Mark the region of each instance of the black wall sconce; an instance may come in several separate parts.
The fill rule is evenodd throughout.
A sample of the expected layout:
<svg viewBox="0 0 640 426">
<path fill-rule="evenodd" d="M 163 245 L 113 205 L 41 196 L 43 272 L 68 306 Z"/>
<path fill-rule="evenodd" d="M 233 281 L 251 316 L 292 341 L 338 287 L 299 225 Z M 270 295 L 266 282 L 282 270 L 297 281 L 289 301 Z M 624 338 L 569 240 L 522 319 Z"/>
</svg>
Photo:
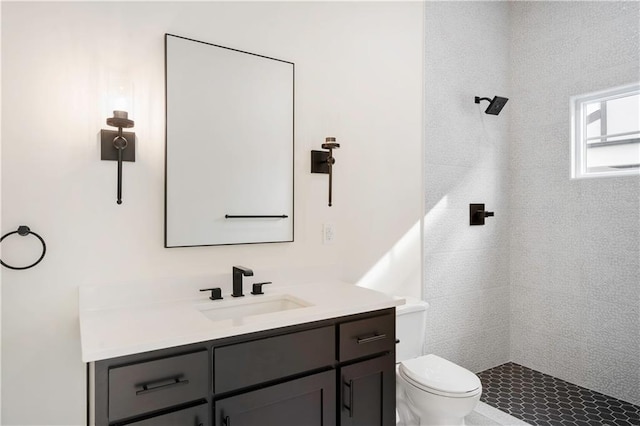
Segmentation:
<svg viewBox="0 0 640 426">
<path fill-rule="evenodd" d="M 123 132 L 123 128 L 131 128 L 135 125 L 133 120 L 128 119 L 128 113 L 124 111 L 114 111 L 114 116 L 106 120 L 107 125 L 118 128 L 118 131 L 106 130 L 101 130 L 101 160 L 118 161 L 117 172 L 117 204 L 122 204 L 122 162 L 125 161 L 135 162 L 135 133 L 131 132 Z"/>
<path fill-rule="evenodd" d="M 495 115 L 499 115 L 499 114 L 509 99 L 507 98 L 496 96 L 492 99 L 488 98 L 482 98 L 475 95 L 474 101 L 477 105 L 483 100 L 491 102 L 485 111 L 486 114 Z"/>
<path fill-rule="evenodd" d="M 328 206 L 332 206 L 332 168 L 335 163 L 335 159 L 332 153 L 333 149 L 337 149 L 341 146 L 336 141 L 336 137 L 327 137 L 322 145 L 322 149 L 327 149 L 330 151 L 321 151 L 311 150 L 311 173 L 316 173 L 329 174 Z"/>
<path fill-rule="evenodd" d="M 495 212 L 485 211 L 485 204 L 470 204 L 470 225 L 485 225 L 485 217 L 491 217 L 495 216 Z"/>
</svg>

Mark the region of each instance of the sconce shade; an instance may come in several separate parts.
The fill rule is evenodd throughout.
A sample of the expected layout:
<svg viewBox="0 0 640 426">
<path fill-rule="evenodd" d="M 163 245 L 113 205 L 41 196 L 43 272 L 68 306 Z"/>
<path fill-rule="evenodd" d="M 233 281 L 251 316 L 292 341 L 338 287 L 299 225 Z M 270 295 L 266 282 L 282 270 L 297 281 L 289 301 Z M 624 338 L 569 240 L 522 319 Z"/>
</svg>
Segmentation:
<svg viewBox="0 0 640 426">
<path fill-rule="evenodd" d="M 107 125 L 114 127 L 121 128 L 132 128 L 134 125 L 134 121 L 129 119 L 128 118 L 128 113 L 125 111 L 114 111 L 114 116 L 106 120 Z"/>
</svg>

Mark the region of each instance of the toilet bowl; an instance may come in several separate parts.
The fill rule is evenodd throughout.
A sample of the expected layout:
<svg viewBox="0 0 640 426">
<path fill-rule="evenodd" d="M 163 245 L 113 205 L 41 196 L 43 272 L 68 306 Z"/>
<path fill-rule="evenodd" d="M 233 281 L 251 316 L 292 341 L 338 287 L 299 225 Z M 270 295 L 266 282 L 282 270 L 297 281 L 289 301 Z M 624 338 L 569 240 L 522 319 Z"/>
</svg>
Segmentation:
<svg viewBox="0 0 640 426">
<path fill-rule="evenodd" d="M 421 355 L 424 336 L 424 322 L 427 303 L 407 297 L 407 304 L 396 308 L 396 335 L 400 341 L 396 356 L 396 402 L 398 418 L 398 426 L 423 426 L 440 425 L 453 426 L 464 425 L 464 417 L 471 413 L 479 401 L 482 390 L 481 382 L 477 376 L 468 370 L 434 354 Z"/>
<path fill-rule="evenodd" d="M 396 377 L 398 406 L 403 406 L 404 412 L 399 412 L 405 426 L 424 425 L 464 425 L 464 418 L 472 412 L 480 398 L 482 390 L 480 381 L 476 375 L 465 369 L 438 356 L 431 354 L 398 363 L 396 370 Z"/>
</svg>

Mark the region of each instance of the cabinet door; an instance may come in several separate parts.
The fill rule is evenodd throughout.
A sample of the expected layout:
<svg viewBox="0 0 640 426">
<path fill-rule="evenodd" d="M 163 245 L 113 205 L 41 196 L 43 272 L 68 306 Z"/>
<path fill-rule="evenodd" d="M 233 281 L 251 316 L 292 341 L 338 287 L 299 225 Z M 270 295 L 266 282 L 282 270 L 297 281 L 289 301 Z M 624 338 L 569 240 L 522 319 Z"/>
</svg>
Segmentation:
<svg viewBox="0 0 640 426">
<path fill-rule="evenodd" d="M 340 371 L 341 380 L 340 385 L 340 412 L 341 426 L 390 426 L 395 424 L 395 354 L 391 353 L 380 357 L 343 367 Z"/>
<path fill-rule="evenodd" d="M 223 399 L 215 402 L 215 426 L 332 426 L 336 424 L 335 407 L 336 400 L 335 387 L 335 371 L 331 370 L 254 391 Z"/>
<path fill-rule="evenodd" d="M 163 415 L 128 424 L 131 426 L 174 426 L 178 425 L 183 426 L 209 426 L 209 404 L 202 404 L 197 406 L 181 410 Z"/>
</svg>

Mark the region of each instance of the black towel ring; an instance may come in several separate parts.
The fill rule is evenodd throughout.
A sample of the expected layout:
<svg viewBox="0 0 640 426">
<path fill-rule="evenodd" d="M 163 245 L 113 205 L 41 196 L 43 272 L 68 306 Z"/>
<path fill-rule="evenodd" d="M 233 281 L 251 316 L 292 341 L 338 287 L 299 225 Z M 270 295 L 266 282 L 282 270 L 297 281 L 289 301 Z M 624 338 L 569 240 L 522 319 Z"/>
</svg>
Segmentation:
<svg viewBox="0 0 640 426">
<path fill-rule="evenodd" d="M 17 230 L 6 234 L 0 238 L 0 243 L 7 237 L 16 233 L 21 236 L 26 236 L 30 234 L 34 235 L 39 239 L 42 244 L 43 249 L 41 255 L 38 260 L 34 263 L 30 265 L 22 267 L 17 267 L 9 265 L 5 263 L 0 259 L 0 264 L 8 268 L 16 270 L 23 270 L 28 269 L 35 266 L 44 258 L 46 251 L 46 246 L 45 242 L 41 236 L 34 232 L 30 230 L 29 226 L 19 226 Z"/>
</svg>

